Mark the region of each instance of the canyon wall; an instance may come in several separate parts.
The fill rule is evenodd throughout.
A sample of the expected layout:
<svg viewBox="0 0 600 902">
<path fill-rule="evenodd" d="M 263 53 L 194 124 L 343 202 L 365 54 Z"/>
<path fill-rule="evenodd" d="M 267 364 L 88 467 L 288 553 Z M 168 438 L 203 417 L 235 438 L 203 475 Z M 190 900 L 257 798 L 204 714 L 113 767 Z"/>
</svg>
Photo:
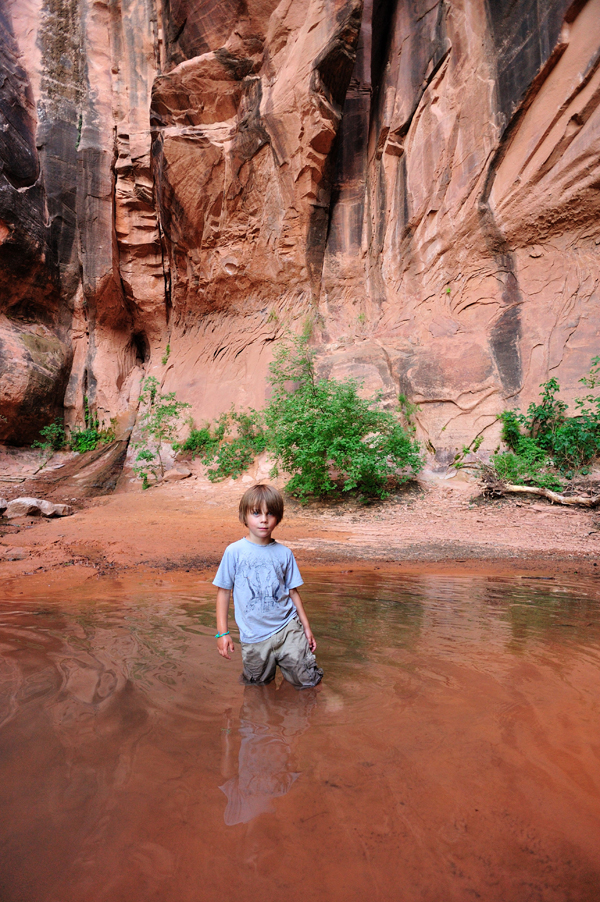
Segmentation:
<svg viewBox="0 0 600 902">
<path fill-rule="evenodd" d="M 419 405 L 419 433 L 439 458 L 481 433 L 487 448 L 498 443 L 498 411 L 529 403 L 543 380 L 556 375 L 571 400 L 600 345 L 600 1 L 524 0 L 218 0 L 0 0 L 0 264 L 0 441 L 29 443 L 45 423 L 64 413 L 67 423 L 81 422 L 84 395 L 103 419 L 132 423 L 142 376 L 152 374 L 191 406 L 197 423 L 230 407 L 262 406 L 268 396 L 267 369 L 276 341 L 310 321 L 321 372 L 354 376 L 393 405 L 401 392 Z"/>
</svg>

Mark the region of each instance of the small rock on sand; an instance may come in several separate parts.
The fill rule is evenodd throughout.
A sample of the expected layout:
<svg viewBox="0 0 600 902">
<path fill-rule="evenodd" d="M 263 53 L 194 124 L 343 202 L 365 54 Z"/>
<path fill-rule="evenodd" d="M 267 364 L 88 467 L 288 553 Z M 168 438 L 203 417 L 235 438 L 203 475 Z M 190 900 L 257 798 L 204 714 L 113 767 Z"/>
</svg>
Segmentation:
<svg viewBox="0 0 600 902">
<path fill-rule="evenodd" d="M 23 548 L 15 547 L 6 548 L 0 549 L 0 560 L 7 561 L 15 561 L 24 560 L 27 556 L 27 550 Z"/>
<path fill-rule="evenodd" d="M 178 465 L 165 473 L 164 477 L 164 481 L 168 482 L 181 480 L 189 477 L 192 475 L 192 471 L 187 467 L 183 465 Z"/>
</svg>

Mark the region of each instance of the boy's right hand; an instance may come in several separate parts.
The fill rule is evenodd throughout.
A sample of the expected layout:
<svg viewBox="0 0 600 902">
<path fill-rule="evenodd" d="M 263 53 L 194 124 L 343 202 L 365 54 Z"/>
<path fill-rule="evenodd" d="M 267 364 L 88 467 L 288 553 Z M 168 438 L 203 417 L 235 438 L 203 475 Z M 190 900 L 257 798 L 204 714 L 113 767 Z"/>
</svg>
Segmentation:
<svg viewBox="0 0 600 902">
<path fill-rule="evenodd" d="M 231 660 L 230 653 L 234 652 L 235 647 L 230 635 L 220 637 L 217 641 L 217 646 L 219 654 L 226 659 Z"/>
</svg>

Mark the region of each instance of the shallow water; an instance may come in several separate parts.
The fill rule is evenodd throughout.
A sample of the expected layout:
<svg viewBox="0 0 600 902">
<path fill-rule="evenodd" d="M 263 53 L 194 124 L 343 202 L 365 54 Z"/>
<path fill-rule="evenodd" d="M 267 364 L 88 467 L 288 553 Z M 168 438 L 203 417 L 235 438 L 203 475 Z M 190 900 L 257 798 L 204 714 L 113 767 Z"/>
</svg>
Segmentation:
<svg viewBox="0 0 600 902">
<path fill-rule="evenodd" d="M 9 589 L 0 605 L 0 899 L 4 902 L 185 902 L 239 899 L 333 902 L 482 900 L 572 902 L 600 899 L 600 595 L 598 582 L 563 583 L 553 580 L 333 575 L 315 571 L 306 574 L 305 600 L 318 641 L 317 658 L 326 675 L 319 689 L 297 692 L 286 685 L 245 688 L 238 683 L 239 659 L 229 664 L 215 655 L 213 589 L 188 576 L 149 585 L 97 580 L 68 600 L 51 594 L 40 600 Z"/>
</svg>

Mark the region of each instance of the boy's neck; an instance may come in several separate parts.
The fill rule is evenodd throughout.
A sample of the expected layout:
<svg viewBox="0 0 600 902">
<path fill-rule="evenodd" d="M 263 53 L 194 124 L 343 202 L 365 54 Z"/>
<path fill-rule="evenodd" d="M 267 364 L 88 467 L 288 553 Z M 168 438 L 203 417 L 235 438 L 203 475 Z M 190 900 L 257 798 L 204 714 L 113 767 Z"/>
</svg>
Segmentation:
<svg viewBox="0 0 600 902">
<path fill-rule="evenodd" d="M 262 546 L 266 546 L 272 544 L 275 540 L 274 538 L 270 537 L 264 539 L 254 538 L 250 532 L 246 537 L 252 544 L 256 544 Z"/>
</svg>

